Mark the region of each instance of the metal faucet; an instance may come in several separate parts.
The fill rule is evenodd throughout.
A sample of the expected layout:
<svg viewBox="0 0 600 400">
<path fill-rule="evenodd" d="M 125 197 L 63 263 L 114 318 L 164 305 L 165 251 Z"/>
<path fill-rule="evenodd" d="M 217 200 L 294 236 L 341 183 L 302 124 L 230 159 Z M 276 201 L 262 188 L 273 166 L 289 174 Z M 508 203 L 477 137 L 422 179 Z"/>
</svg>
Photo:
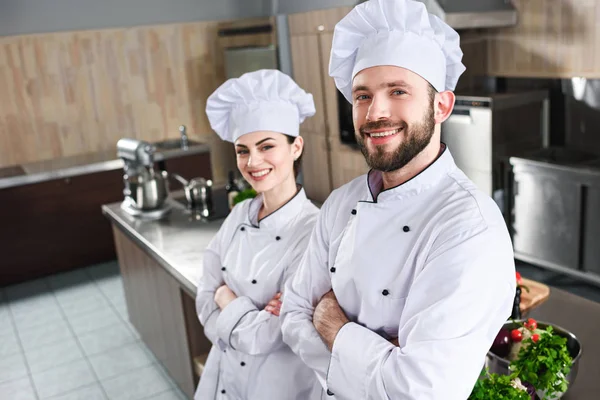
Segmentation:
<svg viewBox="0 0 600 400">
<path fill-rule="evenodd" d="M 185 125 L 181 125 L 179 128 L 179 129 L 181 136 L 181 144 L 182 148 L 187 149 L 189 145 L 189 142 L 188 137 L 186 131 L 186 127 Z"/>
</svg>

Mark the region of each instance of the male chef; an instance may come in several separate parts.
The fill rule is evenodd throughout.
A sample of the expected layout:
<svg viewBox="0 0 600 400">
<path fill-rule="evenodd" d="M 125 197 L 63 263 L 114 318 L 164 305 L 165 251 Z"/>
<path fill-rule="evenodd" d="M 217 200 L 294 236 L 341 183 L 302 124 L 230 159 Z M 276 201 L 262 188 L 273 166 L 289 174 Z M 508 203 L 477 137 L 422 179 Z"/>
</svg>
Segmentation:
<svg viewBox="0 0 600 400">
<path fill-rule="evenodd" d="M 334 191 L 324 204 L 306 253 L 292 282 L 285 288 L 282 312 L 284 341 L 315 371 L 323 387 L 323 398 L 345 399 L 444 400 L 466 400 L 480 375 L 486 354 L 503 323 L 509 318 L 516 288 L 512 245 L 503 217 L 493 200 L 481 192 L 454 163 L 450 150 L 440 139 L 440 126 L 451 114 L 455 99 L 453 90 L 464 69 L 458 33 L 428 12 L 422 2 L 407 0 L 370 0 L 357 6 L 335 26 L 329 71 L 341 93 L 352 103 L 355 135 L 371 171 Z"/>
</svg>

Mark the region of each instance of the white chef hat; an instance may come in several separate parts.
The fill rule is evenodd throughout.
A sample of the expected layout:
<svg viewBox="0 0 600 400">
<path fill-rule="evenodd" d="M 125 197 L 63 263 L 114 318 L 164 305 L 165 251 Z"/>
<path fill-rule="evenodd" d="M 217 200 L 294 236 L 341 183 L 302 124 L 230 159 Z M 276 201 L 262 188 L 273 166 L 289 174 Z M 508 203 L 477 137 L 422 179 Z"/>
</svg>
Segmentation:
<svg viewBox="0 0 600 400">
<path fill-rule="evenodd" d="M 466 70 L 461 61 L 463 54 L 459 45 L 460 38 L 457 32 L 439 18 L 428 13 L 424 4 L 420 1 L 408 0 L 370 0 L 357 6 L 335 26 L 329 69 L 329 73 L 334 79 L 337 87 L 344 95 L 348 101 L 352 102 L 351 89 L 353 80 L 357 73 L 372 66 L 389 65 L 403 67 L 416 73 L 429 82 L 437 91 L 454 90 L 459 77 Z"/>
<path fill-rule="evenodd" d="M 257 131 L 273 131 L 292 136 L 299 136 L 299 126 L 306 118 L 315 114 L 315 107 L 312 95 L 304 91 L 287 75 L 277 70 L 268 70 L 264 69 L 244 74 L 238 78 L 229 79 L 210 95 L 207 101 L 206 112 L 211 126 L 223 140 L 234 142 L 242 135 Z"/>
</svg>

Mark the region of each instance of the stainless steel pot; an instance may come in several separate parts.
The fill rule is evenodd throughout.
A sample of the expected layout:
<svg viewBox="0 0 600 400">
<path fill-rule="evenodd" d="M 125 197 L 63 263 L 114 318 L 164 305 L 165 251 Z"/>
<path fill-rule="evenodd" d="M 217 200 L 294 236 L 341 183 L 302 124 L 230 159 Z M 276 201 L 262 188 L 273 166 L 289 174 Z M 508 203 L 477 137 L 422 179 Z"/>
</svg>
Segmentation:
<svg viewBox="0 0 600 400">
<path fill-rule="evenodd" d="M 194 178 L 189 181 L 177 174 L 174 173 L 170 175 L 183 185 L 183 187 L 188 205 L 188 208 L 200 212 L 203 216 L 207 217 L 213 212 L 212 195 L 212 181 L 204 178 Z"/>
<path fill-rule="evenodd" d="M 567 348 L 573 360 L 570 372 L 566 377 L 569 387 L 574 383 L 578 372 L 579 362 L 582 352 L 582 347 L 580 342 L 574 334 L 561 327 L 547 322 L 537 321 L 538 327 L 541 329 L 545 329 L 549 326 L 551 326 L 556 334 L 567 339 Z M 490 351 L 487 352 L 485 365 L 491 373 L 506 375 L 510 375 L 509 367 L 510 361 L 500 357 Z M 517 320 L 513 321 L 508 321 L 502 326 L 510 331 L 522 325 L 525 320 Z M 567 394 L 568 390 L 561 395 Z"/>
<path fill-rule="evenodd" d="M 124 175 L 125 185 L 124 195 L 128 197 L 130 202 L 133 207 L 143 211 L 157 209 L 163 205 L 168 195 L 168 188 L 167 183 L 168 175 L 167 171 L 154 172 L 152 168 L 148 174 L 133 176 Z"/>
</svg>

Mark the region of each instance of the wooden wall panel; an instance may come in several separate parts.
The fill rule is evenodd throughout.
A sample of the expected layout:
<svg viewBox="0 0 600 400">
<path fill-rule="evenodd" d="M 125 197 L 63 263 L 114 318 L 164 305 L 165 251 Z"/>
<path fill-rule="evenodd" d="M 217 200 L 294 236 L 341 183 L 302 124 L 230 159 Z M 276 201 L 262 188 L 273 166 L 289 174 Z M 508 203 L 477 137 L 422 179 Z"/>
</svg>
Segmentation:
<svg viewBox="0 0 600 400">
<path fill-rule="evenodd" d="M 125 136 L 151 141 L 179 137 L 178 125 L 187 125 L 190 138 L 212 144 L 214 180 L 225 181 L 227 170 L 236 167 L 232 145 L 223 142 L 212 132 L 204 111 L 207 97 L 225 80 L 223 64 L 223 47 L 275 43 L 277 33 L 219 38 L 216 31 L 221 27 L 241 26 L 243 22 L 231 22 L 203 22 L 92 31 L 70 32 L 7 37 L 0 37 L 0 167 L 115 148 L 118 139 Z M 273 22 L 267 18 L 249 20 L 251 24 Z"/>
<path fill-rule="evenodd" d="M 349 13 L 352 7 L 340 7 L 338 8 L 318 10 L 304 13 L 291 14 L 288 19 L 289 29 L 291 35 L 313 34 L 320 31 L 329 32 L 333 32 L 335 25 L 345 16 Z"/>
<path fill-rule="evenodd" d="M 600 29 L 597 22 L 600 18 L 600 0 L 514 0 L 513 2 L 518 10 L 519 21 L 518 26 L 490 31 L 488 35 L 488 74 L 493 76 L 566 78 L 574 76 L 582 76 L 590 78 L 600 78 Z"/>
</svg>

